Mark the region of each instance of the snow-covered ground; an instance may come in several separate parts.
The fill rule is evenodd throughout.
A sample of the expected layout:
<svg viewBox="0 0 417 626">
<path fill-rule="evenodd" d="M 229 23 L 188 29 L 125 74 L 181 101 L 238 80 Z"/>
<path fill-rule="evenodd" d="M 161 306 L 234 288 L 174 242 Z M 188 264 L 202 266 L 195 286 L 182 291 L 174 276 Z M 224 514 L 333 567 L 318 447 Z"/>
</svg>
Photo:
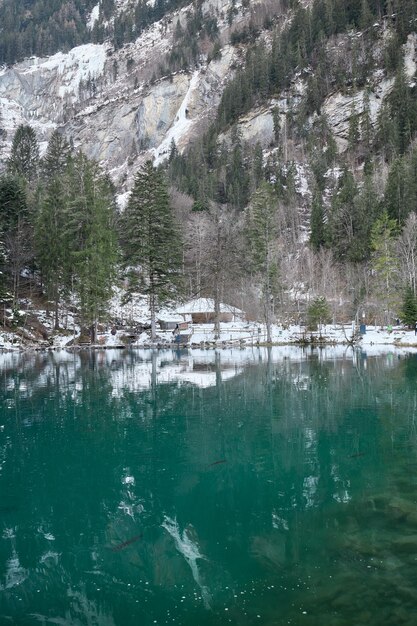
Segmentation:
<svg viewBox="0 0 417 626">
<path fill-rule="evenodd" d="M 266 343 L 266 326 L 256 322 L 237 321 L 220 324 L 220 337 L 216 340 L 214 324 L 189 324 L 189 330 L 181 332 L 189 338 L 186 343 L 189 347 L 214 346 L 229 348 L 261 345 Z M 331 345 L 349 345 L 352 339 L 353 325 L 323 325 L 320 331 L 311 332 L 303 326 L 294 325 L 286 326 L 277 324 L 272 326 L 272 344 L 277 345 L 302 345 L 316 342 Z M 356 334 L 355 345 L 378 352 L 378 347 L 406 348 L 417 351 L 417 336 L 414 331 L 399 327 L 388 328 L 367 326 L 365 335 Z M 98 332 L 97 345 L 105 347 L 122 347 L 127 344 L 137 348 L 172 345 L 176 342 L 172 330 L 157 330 L 157 339 L 152 343 L 149 331 L 141 332 L 132 344 L 126 336 L 126 330 L 120 329 L 113 335 L 110 328 L 104 332 Z M 36 341 L 30 344 L 12 333 L 0 331 L 0 350 L 19 350 L 30 347 L 36 347 Z M 75 337 L 72 333 L 67 335 L 57 334 L 51 341 L 51 347 L 63 348 Z M 141 310 L 143 323 L 150 321 L 143 303 L 137 307 Z M 79 329 L 75 328 L 78 336 Z"/>
<path fill-rule="evenodd" d="M 220 338 L 216 341 L 214 328 L 214 324 L 191 325 L 192 333 L 190 339 L 190 345 L 211 344 L 216 343 L 220 345 L 254 345 L 266 343 L 266 325 L 254 322 L 232 322 L 221 324 Z M 311 332 L 303 326 L 294 325 L 288 326 L 272 325 L 272 342 L 277 345 L 308 343 L 319 341 L 327 344 L 346 345 L 352 341 L 352 324 L 347 325 L 324 325 L 320 331 Z M 394 327 L 391 331 L 384 327 L 366 327 L 366 333 L 356 339 L 355 344 L 359 346 L 405 346 L 417 349 L 417 337 L 414 332 L 400 327 Z M 172 331 L 159 331 L 158 338 L 162 341 L 172 342 Z M 149 336 L 144 332 L 141 337 L 137 340 L 136 345 L 149 345 Z"/>
</svg>

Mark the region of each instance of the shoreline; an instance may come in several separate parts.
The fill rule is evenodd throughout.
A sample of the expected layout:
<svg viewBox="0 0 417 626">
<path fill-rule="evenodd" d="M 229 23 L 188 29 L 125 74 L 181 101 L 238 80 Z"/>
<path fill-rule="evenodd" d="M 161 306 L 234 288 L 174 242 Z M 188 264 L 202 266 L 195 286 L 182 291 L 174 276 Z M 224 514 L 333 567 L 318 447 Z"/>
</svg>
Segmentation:
<svg viewBox="0 0 417 626">
<path fill-rule="evenodd" d="M 281 342 L 246 344 L 240 345 L 223 343 L 191 344 L 183 345 L 158 343 L 154 344 L 132 345 L 103 345 L 99 344 L 76 346 L 38 346 L 34 345 L 10 347 L 0 347 L 0 354 L 13 354 L 61 352 L 75 353 L 109 351 L 113 350 L 120 351 L 162 351 L 166 350 L 177 351 L 191 351 L 195 350 L 214 351 L 228 351 L 233 350 L 238 351 L 286 347 L 290 347 L 302 350 L 309 349 L 340 348 L 338 347 L 352 348 L 352 350 L 365 352 L 371 348 L 373 352 L 379 349 L 384 352 L 389 348 L 396 350 L 406 349 L 417 353 L 417 343 L 382 342 L 374 343 L 350 342 L 314 341 L 312 342 Z"/>
<path fill-rule="evenodd" d="M 214 339 L 214 329 L 210 326 L 196 325 L 189 337 L 179 342 L 174 341 L 172 331 L 161 331 L 153 342 L 147 333 L 143 333 L 133 341 L 126 341 L 124 330 L 117 331 L 116 335 L 105 333 L 99 334 L 99 341 L 94 344 L 84 343 L 69 345 L 73 337 L 66 341 L 68 336 L 58 334 L 48 342 L 44 340 L 30 341 L 9 333 L 0 337 L 4 344 L 0 346 L 0 353 L 44 352 L 65 350 L 71 352 L 110 350 L 133 350 L 137 349 L 154 350 L 202 350 L 227 350 L 234 349 L 241 350 L 248 349 L 290 346 L 298 348 L 318 348 L 342 346 L 362 350 L 379 347 L 385 350 L 389 347 L 396 349 L 406 348 L 417 351 L 417 336 L 414 331 L 400 327 L 391 328 L 375 327 L 368 327 L 365 333 L 360 334 L 350 325 L 327 325 L 316 331 L 307 331 L 304 327 L 275 325 L 272 328 L 272 342 L 266 342 L 266 330 L 262 324 L 222 324 L 220 338 Z"/>
</svg>

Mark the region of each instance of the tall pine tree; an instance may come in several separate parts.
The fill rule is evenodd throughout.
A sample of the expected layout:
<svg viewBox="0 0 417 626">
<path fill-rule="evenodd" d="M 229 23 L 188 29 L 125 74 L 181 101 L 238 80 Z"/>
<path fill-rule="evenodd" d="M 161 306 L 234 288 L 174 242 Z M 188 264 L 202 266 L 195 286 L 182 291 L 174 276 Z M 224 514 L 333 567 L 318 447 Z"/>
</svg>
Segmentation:
<svg viewBox="0 0 417 626">
<path fill-rule="evenodd" d="M 255 193 L 247 211 L 247 235 L 252 266 L 255 272 L 259 273 L 262 286 L 264 313 L 267 335 L 267 342 L 271 344 L 272 304 L 278 277 L 278 265 L 274 245 L 277 235 L 277 202 L 270 184 L 263 181 Z"/>
<path fill-rule="evenodd" d="M 22 178 L 32 184 L 36 179 L 38 175 L 39 159 L 39 147 L 34 129 L 28 125 L 20 125 L 17 129 L 13 138 L 11 153 L 7 165 L 8 170 L 11 174 Z"/>
<path fill-rule="evenodd" d="M 67 194 L 65 205 L 63 244 L 63 253 L 66 257 L 65 266 L 70 269 L 75 292 L 79 300 L 82 322 L 90 328 L 92 341 L 95 341 L 97 322 L 104 317 L 111 294 L 111 288 L 114 282 L 118 252 L 115 225 L 115 207 L 113 187 L 108 177 L 104 175 L 96 162 L 90 160 L 80 152 L 69 163 L 65 178 Z"/>
<path fill-rule="evenodd" d="M 130 273 L 132 289 L 137 288 L 149 296 L 152 339 L 156 337 L 156 315 L 157 307 L 175 296 L 182 282 L 182 242 L 180 230 L 176 223 L 170 204 L 166 182 L 162 172 L 154 168 L 151 161 L 147 161 L 136 175 L 133 188 L 126 208 L 121 220 L 121 232 L 125 266 L 134 269 Z"/>
</svg>

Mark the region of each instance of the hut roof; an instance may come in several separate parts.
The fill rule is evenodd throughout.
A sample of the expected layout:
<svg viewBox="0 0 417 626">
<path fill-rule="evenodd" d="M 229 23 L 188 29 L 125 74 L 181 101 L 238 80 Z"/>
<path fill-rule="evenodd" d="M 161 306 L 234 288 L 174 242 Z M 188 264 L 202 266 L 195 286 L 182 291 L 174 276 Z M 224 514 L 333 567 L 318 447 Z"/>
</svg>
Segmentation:
<svg viewBox="0 0 417 626">
<path fill-rule="evenodd" d="M 199 313 L 215 313 L 214 300 L 210 298 L 200 298 L 198 299 L 192 300 L 178 307 L 175 312 L 182 315 L 186 314 Z M 220 303 L 220 313 L 231 313 L 237 316 L 244 316 L 244 312 L 236 307 L 224 303 Z"/>
</svg>

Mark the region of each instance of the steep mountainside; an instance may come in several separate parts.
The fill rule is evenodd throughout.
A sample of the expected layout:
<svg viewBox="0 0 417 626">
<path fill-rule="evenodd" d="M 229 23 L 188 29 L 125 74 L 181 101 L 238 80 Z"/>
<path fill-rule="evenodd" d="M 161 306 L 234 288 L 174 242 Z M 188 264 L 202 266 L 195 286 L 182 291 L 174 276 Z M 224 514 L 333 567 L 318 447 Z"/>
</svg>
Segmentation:
<svg viewBox="0 0 417 626">
<path fill-rule="evenodd" d="M 1 157 L 3 164 L 8 155 L 13 134 L 20 123 L 34 126 L 40 141 L 46 143 L 54 128 L 58 128 L 88 155 L 104 163 L 120 188 L 144 156 L 154 155 L 159 163 L 168 155 L 172 139 L 181 151 L 200 135 L 214 117 L 225 87 L 235 73 L 245 62 L 245 56 L 253 41 L 264 42 L 267 49 L 272 45 L 273 27 L 284 28 L 295 11 L 284 2 L 268 0 L 240 4 L 231 0 L 209 0 L 190 4 L 164 17 L 150 26 L 134 41 L 116 50 L 112 41 L 80 45 L 66 53 L 60 52 L 48 58 L 33 57 L 9 67 L 4 67 L 0 74 L 0 117 L 3 134 Z M 368 74 L 363 85 L 352 88 L 350 75 L 346 74 L 346 83 L 325 95 L 320 107 L 341 152 L 347 147 L 350 120 L 353 114 L 361 116 L 364 110 L 364 93 L 368 90 L 371 122 L 375 124 L 385 97 L 392 88 L 395 76 L 387 76 L 382 60 Z M 300 63 L 300 69 L 289 75 L 287 88 L 263 98 L 261 107 L 254 98 L 254 106 L 236 118 L 244 142 L 259 142 L 266 149 L 274 140 L 274 112 L 278 112 L 281 125 L 284 129 L 290 117 L 304 101 L 312 69 Z M 174 52 L 187 45 L 178 36 L 178 28 L 185 30 L 196 10 L 198 4 L 204 19 L 215 18 L 217 31 L 213 41 L 205 33 L 197 32 L 198 53 L 185 70 L 170 72 L 169 66 Z M 361 32 L 350 32 L 322 43 L 330 63 L 344 51 L 349 57 L 355 40 L 360 42 Z M 416 35 L 412 32 L 402 48 L 407 76 L 413 78 L 416 67 Z M 381 46 L 390 33 L 387 21 L 383 16 L 373 25 L 378 34 L 374 46 Z M 281 138 L 286 152 L 296 142 Z M 94 16 L 94 10 L 89 15 L 90 21 Z M 247 34 L 252 27 L 252 36 Z"/>
<path fill-rule="evenodd" d="M 199 135 L 209 116 L 214 114 L 223 90 L 237 57 L 237 51 L 226 42 L 220 57 L 209 61 L 202 57 L 198 67 L 160 77 L 163 63 L 175 45 L 174 32 L 178 24 L 186 24 L 188 14 L 193 10 L 191 5 L 152 25 L 135 41 L 116 51 L 111 43 L 81 45 L 66 53 L 59 52 L 45 59 L 32 58 L 0 71 L 0 116 L 3 133 L 2 159 L 3 164 L 8 155 L 13 134 L 19 124 L 26 123 L 34 126 L 41 142 L 46 142 L 54 128 L 58 128 L 88 155 L 104 162 L 111 171 L 117 184 L 122 183 L 128 168 L 133 170 L 136 159 L 150 149 L 158 158 L 169 151 L 171 138 L 183 149 L 193 137 Z M 219 15 L 220 37 L 227 40 L 229 28 L 226 17 L 230 2 L 226 0 L 210 0 L 203 5 L 203 13 Z M 247 20 L 249 16 L 239 15 L 236 21 Z"/>
</svg>

